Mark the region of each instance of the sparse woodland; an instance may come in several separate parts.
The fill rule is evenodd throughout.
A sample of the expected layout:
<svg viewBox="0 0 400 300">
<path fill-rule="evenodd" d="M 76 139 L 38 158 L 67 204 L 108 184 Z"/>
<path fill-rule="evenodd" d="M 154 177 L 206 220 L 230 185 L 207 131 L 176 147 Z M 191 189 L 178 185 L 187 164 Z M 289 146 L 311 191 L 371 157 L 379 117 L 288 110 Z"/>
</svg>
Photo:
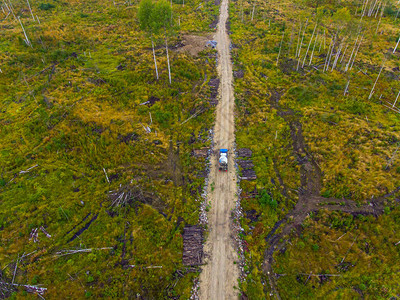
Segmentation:
<svg viewBox="0 0 400 300">
<path fill-rule="evenodd" d="M 7 0 L 0 4 L 0 166 L 0 298 L 22 299 L 43 297 L 47 299 L 122 298 L 141 299 L 188 298 L 198 270 L 182 265 L 182 235 L 184 225 L 198 224 L 201 193 L 204 182 L 205 159 L 192 156 L 193 150 L 209 146 L 213 117 L 212 94 L 209 82 L 216 77 L 215 50 L 205 49 L 195 57 L 178 51 L 184 33 L 203 35 L 211 32 L 219 7 L 212 1 L 180 1 L 164 2 L 172 12 L 167 28 L 149 34 L 140 24 L 138 16 L 139 1 L 37 1 Z M 166 48 L 168 52 L 171 75 L 169 79 Z M 159 67 L 156 74 L 154 59 Z"/>
<path fill-rule="evenodd" d="M 244 216 L 241 220 L 246 257 L 245 278 L 241 283 L 243 297 L 250 299 L 278 298 L 285 299 L 341 299 L 358 298 L 387 299 L 400 294 L 398 266 L 400 255 L 399 195 L 400 173 L 398 150 L 400 145 L 399 82 L 399 6 L 397 1 L 237 1 L 230 3 L 230 25 L 234 62 L 235 82 L 237 146 L 251 149 L 257 180 L 241 182 Z"/>
</svg>

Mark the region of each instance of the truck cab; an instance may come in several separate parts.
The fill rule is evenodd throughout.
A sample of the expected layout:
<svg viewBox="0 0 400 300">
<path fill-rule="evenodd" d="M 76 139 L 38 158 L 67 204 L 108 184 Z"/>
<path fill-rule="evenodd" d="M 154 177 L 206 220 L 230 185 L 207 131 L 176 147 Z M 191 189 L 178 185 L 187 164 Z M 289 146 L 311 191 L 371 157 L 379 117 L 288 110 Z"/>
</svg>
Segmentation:
<svg viewBox="0 0 400 300">
<path fill-rule="evenodd" d="M 227 172 L 228 166 L 228 149 L 220 149 L 219 154 L 219 171 L 223 171 Z"/>
</svg>

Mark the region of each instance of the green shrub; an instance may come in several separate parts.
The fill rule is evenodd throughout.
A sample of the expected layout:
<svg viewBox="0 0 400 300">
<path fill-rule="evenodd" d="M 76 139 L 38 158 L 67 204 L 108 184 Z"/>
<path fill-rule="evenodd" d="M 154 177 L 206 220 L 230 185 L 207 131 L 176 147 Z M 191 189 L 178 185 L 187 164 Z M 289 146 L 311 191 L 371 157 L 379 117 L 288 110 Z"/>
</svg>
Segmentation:
<svg viewBox="0 0 400 300">
<path fill-rule="evenodd" d="M 155 112 L 154 115 L 155 120 L 159 123 L 162 128 L 167 128 L 170 122 L 171 117 L 172 117 L 170 112 L 166 111 L 159 110 Z"/>
<path fill-rule="evenodd" d="M 326 191 L 321 192 L 321 196 L 327 198 L 331 197 L 331 191 L 330 190 L 326 190 Z"/>
<path fill-rule="evenodd" d="M 260 194 L 258 199 L 261 206 L 264 207 L 269 206 L 275 210 L 278 204 L 276 200 L 272 198 L 272 197 L 266 190 L 262 190 Z"/>
<path fill-rule="evenodd" d="M 305 243 L 301 241 L 300 240 L 297 244 L 300 249 L 303 249 L 305 247 Z"/>
<path fill-rule="evenodd" d="M 289 89 L 288 94 L 294 97 L 295 100 L 301 104 L 304 105 L 310 104 L 315 97 L 316 97 L 316 93 L 315 92 L 311 87 L 301 86 L 297 86 Z"/>
<path fill-rule="evenodd" d="M 313 244 L 312 247 L 313 252 L 314 251 L 318 251 L 319 249 L 319 245 L 317 244 Z"/>
<path fill-rule="evenodd" d="M 39 4 L 38 8 L 42 10 L 50 10 L 56 7 L 52 4 L 48 3 L 42 3 L 40 4 Z"/>
<path fill-rule="evenodd" d="M 395 8 L 391 2 L 390 4 L 385 7 L 384 12 L 385 16 L 393 16 L 397 15 L 397 11 L 396 6 Z"/>
<path fill-rule="evenodd" d="M 348 98 L 343 108 L 344 110 L 354 114 L 359 114 L 357 115 L 366 114 L 368 111 L 369 113 L 370 108 L 369 104 L 365 103 L 364 101 L 355 99 L 353 98 Z"/>
<path fill-rule="evenodd" d="M 32 278 L 31 283 L 32 284 L 34 285 L 37 284 L 39 280 L 39 276 L 37 275 L 36 275 Z"/>
</svg>

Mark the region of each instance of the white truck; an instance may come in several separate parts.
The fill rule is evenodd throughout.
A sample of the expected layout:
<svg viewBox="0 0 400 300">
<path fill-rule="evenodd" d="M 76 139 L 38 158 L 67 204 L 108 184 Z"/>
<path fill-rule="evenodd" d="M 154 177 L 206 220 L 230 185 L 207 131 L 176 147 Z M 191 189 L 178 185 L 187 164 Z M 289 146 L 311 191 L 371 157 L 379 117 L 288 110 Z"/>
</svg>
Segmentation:
<svg viewBox="0 0 400 300">
<path fill-rule="evenodd" d="M 228 166 L 228 149 L 220 149 L 219 154 L 219 171 L 223 171 L 227 172 Z"/>
</svg>

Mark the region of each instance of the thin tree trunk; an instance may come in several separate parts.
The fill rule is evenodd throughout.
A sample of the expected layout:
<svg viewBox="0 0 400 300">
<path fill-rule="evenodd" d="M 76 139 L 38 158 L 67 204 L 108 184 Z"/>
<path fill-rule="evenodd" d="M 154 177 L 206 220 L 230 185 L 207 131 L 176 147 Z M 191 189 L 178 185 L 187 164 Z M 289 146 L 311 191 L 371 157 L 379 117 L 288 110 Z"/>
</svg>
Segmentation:
<svg viewBox="0 0 400 300">
<path fill-rule="evenodd" d="M 382 7 L 380 18 L 377 26 L 375 34 L 376 33 L 377 33 L 381 20 L 384 12 L 385 5 L 385 3 Z"/>
<path fill-rule="evenodd" d="M 333 56 L 334 50 L 336 44 L 336 40 L 337 36 L 336 34 L 333 41 L 332 49 L 331 47 L 331 52 L 329 56 L 328 62 L 326 67 L 326 71 L 328 71 L 332 56 Z"/>
<path fill-rule="evenodd" d="M 376 0 L 373 5 L 372 8 L 371 7 L 368 13 L 368 16 L 371 16 L 373 12 L 378 1 L 379 0 Z"/>
<path fill-rule="evenodd" d="M 350 71 L 351 70 L 355 61 L 355 59 L 357 55 L 362 42 L 363 37 L 362 35 L 358 46 L 354 55 L 354 57 L 350 67 Z"/>
<path fill-rule="evenodd" d="M 20 17 L 18 17 L 18 19 L 22 28 L 25 38 L 25 41 L 27 45 L 32 47 L 32 46 L 27 36 L 24 28 L 20 19 Z"/>
<path fill-rule="evenodd" d="M 327 55 L 325 61 L 323 70 L 325 73 L 327 63 L 329 58 L 332 44 L 333 40 L 334 39 L 332 39 L 329 46 Z"/>
<path fill-rule="evenodd" d="M 400 41 L 400 36 L 393 51 L 394 54 Z"/>
<path fill-rule="evenodd" d="M 304 27 L 303 34 L 301 40 L 299 49 L 299 53 L 298 55 L 300 56 L 301 49 L 302 47 L 302 43 L 304 39 L 306 29 L 307 29 L 308 24 L 308 20 L 307 18 L 306 23 Z"/>
<path fill-rule="evenodd" d="M 311 38 L 305 54 L 302 65 L 302 68 L 304 68 L 304 66 L 308 52 L 314 36 L 317 25 L 316 23 L 313 31 L 312 36 Z"/>
<path fill-rule="evenodd" d="M 167 60 L 168 66 L 169 82 L 171 86 L 171 77 L 170 64 L 169 57 L 168 48 L 167 39 L 165 36 L 166 48 Z"/>
<path fill-rule="evenodd" d="M 298 62 L 296 70 L 300 69 L 299 68 L 301 57 L 302 44 L 305 34 L 305 32 L 307 28 L 308 22 L 308 18 L 304 27 L 303 35 L 300 43 L 298 55 Z"/>
<path fill-rule="evenodd" d="M 4 2 L 9 11 L 11 11 L 11 12 L 17 22 L 18 20 L 15 14 L 14 15 L 14 11 L 11 3 L 11 1 L 8 6 L 6 2 Z"/>
<path fill-rule="evenodd" d="M 365 4 L 365 8 L 364 6 L 361 14 L 361 20 L 363 18 L 366 12 L 368 6 L 369 0 L 366 0 Z"/>
<path fill-rule="evenodd" d="M 383 68 L 383 64 L 382 66 L 375 82 L 372 88 L 368 98 L 369 99 L 372 97 L 375 86 L 380 76 L 381 72 Z"/>
<path fill-rule="evenodd" d="M 322 33 L 321 35 L 319 45 L 318 52 L 320 53 L 322 45 Z M 325 30 L 324 31 L 325 33 Z"/>
<path fill-rule="evenodd" d="M 358 35 L 356 40 L 355 43 L 355 44 L 351 53 L 348 63 L 347 63 L 345 68 L 345 72 L 347 72 L 348 69 L 353 55 L 355 48 L 357 44 L 359 35 Z"/>
<path fill-rule="evenodd" d="M 343 59 L 345 56 L 348 46 L 347 44 L 346 47 L 343 53 L 342 57 L 340 61 L 341 64 L 343 60 Z"/>
<path fill-rule="evenodd" d="M 392 107 L 395 107 L 397 101 L 400 94 L 400 89 L 399 91 L 396 98 L 394 103 Z"/>
<path fill-rule="evenodd" d="M 30 5 L 29 0 L 27 0 L 27 3 L 33 19 L 35 22 L 35 17 L 34 16 Z"/>
<path fill-rule="evenodd" d="M 279 52 L 278 55 L 276 64 L 278 67 L 278 62 L 281 51 L 283 41 L 285 32 L 284 30 L 280 44 Z"/>
<path fill-rule="evenodd" d="M 253 6 L 251 18 L 251 21 L 253 21 L 255 8 L 255 2 L 254 0 Z"/>
<path fill-rule="evenodd" d="M 298 41 L 297 43 L 295 57 L 299 56 L 298 55 L 298 51 L 300 42 L 300 40 L 302 25 L 300 21 L 300 26 L 298 36 Z"/>
<path fill-rule="evenodd" d="M 364 9 L 365 2 L 368 0 L 363 0 L 363 4 L 362 4 L 360 16 L 361 14 L 361 17 Z"/>
<path fill-rule="evenodd" d="M 157 65 L 155 53 L 154 45 L 152 37 L 151 38 L 152 48 L 154 61 L 155 65 L 156 75 L 158 81 L 159 79 L 159 77 Z"/>
<path fill-rule="evenodd" d="M 343 46 L 344 43 L 342 42 L 339 46 L 339 48 L 334 61 L 332 65 L 332 67 L 331 71 L 333 71 L 336 66 L 338 60 L 341 54 L 341 53 Z"/>
<path fill-rule="evenodd" d="M 348 88 L 350 81 L 349 79 L 348 81 L 345 88 L 344 93 L 345 96 L 348 90 Z"/>
<path fill-rule="evenodd" d="M 377 7 L 376 12 L 374 18 L 376 18 L 380 8 L 382 4 L 382 1 L 380 1 Z M 373 14 L 375 12 L 374 10 Z"/>
<path fill-rule="evenodd" d="M 315 39 L 314 44 L 311 55 L 309 63 L 309 65 L 311 65 L 313 57 L 315 47 L 319 36 L 319 33 L 317 33 L 317 35 Z"/>
<path fill-rule="evenodd" d="M 395 20 L 397 20 L 398 14 L 399 16 L 400 9 L 400 8 L 399 8 L 396 14 Z"/>
<path fill-rule="evenodd" d="M 289 54 L 288 53 L 289 57 L 291 52 L 292 47 L 294 32 L 294 23 L 292 24 L 292 28 L 289 44 L 289 48 L 288 52 Z"/>
</svg>

